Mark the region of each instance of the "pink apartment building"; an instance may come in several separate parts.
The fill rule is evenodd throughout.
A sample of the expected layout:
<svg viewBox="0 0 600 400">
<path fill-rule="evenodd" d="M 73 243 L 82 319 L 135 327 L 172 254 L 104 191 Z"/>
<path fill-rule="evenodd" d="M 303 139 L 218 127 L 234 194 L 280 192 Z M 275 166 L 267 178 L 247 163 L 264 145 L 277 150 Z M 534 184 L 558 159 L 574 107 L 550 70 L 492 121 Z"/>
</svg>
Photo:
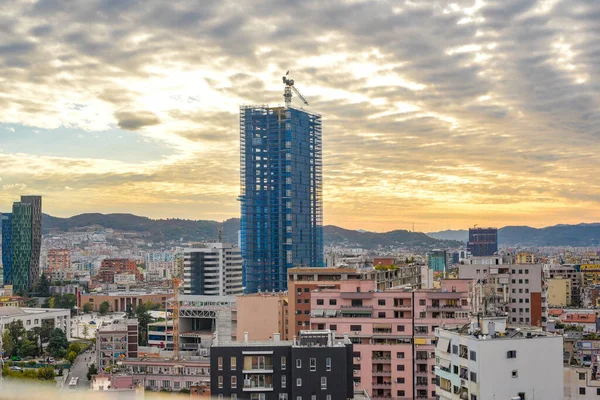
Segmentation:
<svg viewBox="0 0 600 400">
<path fill-rule="evenodd" d="M 435 399 L 435 328 L 463 326 L 469 322 L 469 304 L 470 280 L 447 280 L 442 282 L 441 289 L 415 290 L 391 289 L 381 292 L 375 290 L 374 281 L 341 281 L 339 289 L 320 288 L 311 293 L 311 329 L 334 329 L 340 336 L 348 332 L 354 345 L 354 375 L 355 389 L 365 389 L 374 400 L 381 399 L 407 400 L 412 399 Z"/>
</svg>

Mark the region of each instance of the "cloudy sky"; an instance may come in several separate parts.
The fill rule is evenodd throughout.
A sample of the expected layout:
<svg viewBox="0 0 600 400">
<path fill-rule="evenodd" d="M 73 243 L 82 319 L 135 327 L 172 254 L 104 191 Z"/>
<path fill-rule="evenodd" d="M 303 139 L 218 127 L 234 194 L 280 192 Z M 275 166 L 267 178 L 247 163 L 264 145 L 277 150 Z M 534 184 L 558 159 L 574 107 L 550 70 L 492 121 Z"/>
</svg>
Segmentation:
<svg viewBox="0 0 600 400">
<path fill-rule="evenodd" d="M 220 220 L 239 215 L 239 104 L 283 102 L 281 76 L 288 69 L 315 112 L 323 114 L 325 223 L 380 231 L 405 227 L 425 231 L 481 225 L 544 225 L 600 221 L 600 3 L 596 0 L 458 0 L 454 1 L 268 0 L 261 1 L 197 0 L 135 0 L 37 1 L 19 0 L 2 2 L 0 18 L 0 207 L 5 210 L 22 194 L 43 194 L 45 212 L 61 217 L 86 212 L 129 212 L 145 216 Z"/>
</svg>

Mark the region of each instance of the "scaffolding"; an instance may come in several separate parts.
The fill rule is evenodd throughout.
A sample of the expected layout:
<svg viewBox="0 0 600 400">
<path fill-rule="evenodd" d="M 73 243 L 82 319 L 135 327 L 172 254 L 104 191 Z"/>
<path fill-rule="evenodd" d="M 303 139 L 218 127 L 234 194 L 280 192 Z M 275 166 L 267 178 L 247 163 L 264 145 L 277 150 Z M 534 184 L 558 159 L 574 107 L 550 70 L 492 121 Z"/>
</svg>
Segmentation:
<svg viewBox="0 0 600 400">
<path fill-rule="evenodd" d="M 243 284 L 248 294 L 263 291 L 287 291 L 287 270 L 292 267 L 300 266 L 323 267 L 322 203 L 322 166 L 321 115 L 289 107 L 242 106 L 240 110 L 241 222 L 241 248 L 244 265 Z"/>
</svg>

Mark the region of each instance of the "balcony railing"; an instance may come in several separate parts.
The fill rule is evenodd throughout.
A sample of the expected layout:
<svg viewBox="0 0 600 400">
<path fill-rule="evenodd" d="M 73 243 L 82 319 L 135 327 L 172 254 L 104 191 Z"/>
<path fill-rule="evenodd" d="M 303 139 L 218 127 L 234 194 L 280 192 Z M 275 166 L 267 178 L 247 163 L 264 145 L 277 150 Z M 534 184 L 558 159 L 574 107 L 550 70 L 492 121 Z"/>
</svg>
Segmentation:
<svg viewBox="0 0 600 400">
<path fill-rule="evenodd" d="M 373 376 L 391 376 L 392 372 L 391 370 L 389 371 L 381 371 L 373 370 L 372 373 Z"/>
<path fill-rule="evenodd" d="M 373 383 L 372 386 L 373 389 L 390 389 L 391 387 L 391 382 L 384 382 L 382 383 Z"/>
<path fill-rule="evenodd" d="M 344 309 L 373 309 L 373 306 L 371 305 L 341 305 L 341 308 Z"/>
<path fill-rule="evenodd" d="M 373 363 L 378 364 L 391 364 L 391 358 L 387 357 L 373 357 Z"/>
<path fill-rule="evenodd" d="M 250 367 L 250 369 L 247 369 L 244 365 L 243 372 L 244 373 L 249 373 L 258 372 L 262 373 L 266 371 L 273 371 L 273 364 L 263 364 L 253 363 Z"/>
<path fill-rule="evenodd" d="M 266 384 L 261 386 L 251 385 L 253 384 L 246 385 L 246 383 L 243 387 L 243 391 L 273 391 L 273 385 L 271 384 Z"/>
</svg>

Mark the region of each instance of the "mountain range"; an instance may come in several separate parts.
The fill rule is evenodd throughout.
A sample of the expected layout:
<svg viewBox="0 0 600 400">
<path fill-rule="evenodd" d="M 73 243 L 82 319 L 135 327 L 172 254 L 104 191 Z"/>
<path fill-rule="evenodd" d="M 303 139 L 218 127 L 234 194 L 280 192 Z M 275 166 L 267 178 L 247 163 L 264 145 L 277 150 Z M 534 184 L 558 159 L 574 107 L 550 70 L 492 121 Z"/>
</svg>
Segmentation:
<svg viewBox="0 0 600 400">
<path fill-rule="evenodd" d="M 44 232 L 74 230 L 96 226 L 102 228 L 128 232 L 136 232 L 153 242 L 194 241 L 215 241 L 218 236 L 219 222 L 209 220 L 161 219 L 152 219 L 131 214 L 111 214 L 89 213 L 66 218 L 55 217 L 44 214 L 42 222 Z M 468 239 L 468 230 L 453 230 L 425 233 L 397 230 L 381 233 L 346 229 L 331 225 L 323 227 L 325 246 L 359 247 L 365 249 L 390 248 L 462 248 Z M 509 226 L 499 229 L 498 234 L 499 244 L 503 246 L 569 246 L 580 247 L 600 245 L 600 222 L 591 224 L 559 225 L 543 228 L 534 228 L 526 226 Z M 231 218 L 222 223 L 223 241 L 237 243 L 240 226 L 240 218 Z"/>
<path fill-rule="evenodd" d="M 534 228 L 526 226 L 506 226 L 498 230 L 498 237 L 499 245 L 507 247 L 520 245 L 525 246 L 557 246 L 590 247 L 600 245 L 600 223 L 585 223 L 574 225 L 567 225 L 563 224 L 541 228 Z M 427 233 L 428 236 L 438 239 L 445 240 L 456 240 L 467 243 L 468 239 L 468 230 L 446 230 L 444 231 Z"/>
<path fill-rule="evenodd" d="M 219 222 L 207 220 L 155 219 L 128 214 L 109 214 L 91 213 L 78 215 L 68 218 L 61 218 L 43 214 L 42 224 L 44 233 L 48 233 L 52 231 L 70 231 L 95 227 L 127 232 L 136 232 L 143 236 L 150 242 L 166 242 L 215 241 L 218 236 Z M 399 230 L 383 233 L 350 230 L 330 225 L 323 228 L 325 246 L 358 247 L 368 249 L 373 249 L 381 247 L 405 248 L 442 248 L 463 246 L 460 242 L 433 238 L 422 233 Z M 238 232 L 240 228 L 240 218 L 233 218 L 223 222 L 222 231 L 224 242 L 238 243 Z"/>
</svg>

